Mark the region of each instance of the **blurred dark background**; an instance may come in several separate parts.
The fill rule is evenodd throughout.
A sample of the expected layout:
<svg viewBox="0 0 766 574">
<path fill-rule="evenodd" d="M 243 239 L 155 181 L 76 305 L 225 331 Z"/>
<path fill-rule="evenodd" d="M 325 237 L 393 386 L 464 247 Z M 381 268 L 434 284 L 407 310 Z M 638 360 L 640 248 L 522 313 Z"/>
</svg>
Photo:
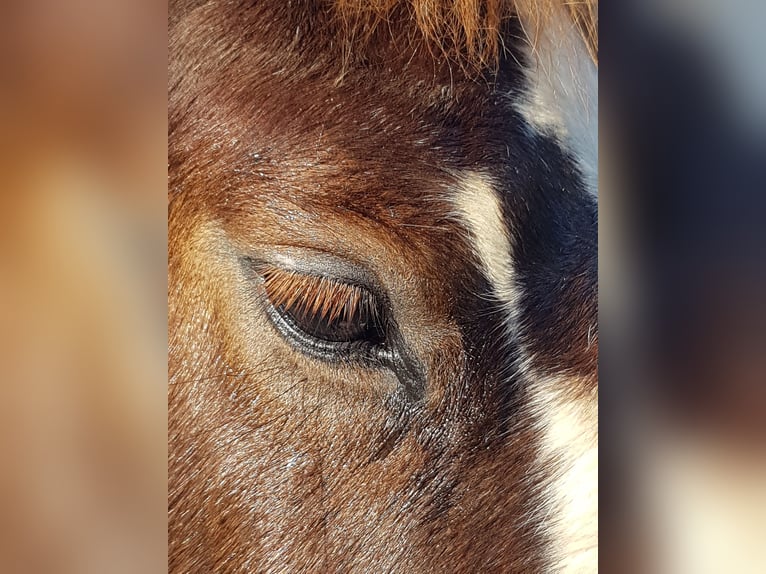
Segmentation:
<svg viewBox="0 0 766 574">
<path fill-rule="evenodd" d="M 766 142 L 766 42 L 761 27 L 766 15 L 764 3 L 738 1 L 719 3 L 697 0 L 654 3 L 628 1 L 600 7 L 601 192 L 600 203 L 600 351 L 601 562 L 604 572 L 764 572 L 766 565 L 761 549 L 766 533 L 762 518 L 766 509 Z"/>
</svg>

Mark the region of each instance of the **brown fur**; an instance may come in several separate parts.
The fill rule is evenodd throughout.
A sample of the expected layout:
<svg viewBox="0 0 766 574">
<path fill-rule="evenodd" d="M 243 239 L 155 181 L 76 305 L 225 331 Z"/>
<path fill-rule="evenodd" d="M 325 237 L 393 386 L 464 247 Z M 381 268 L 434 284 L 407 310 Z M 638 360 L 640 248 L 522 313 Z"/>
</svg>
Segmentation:
<svg viewBox="0 0 766 574">
<path fill-rule="evenodd" d="M 467 233 L 456 221 L 448 193 L 457 187 L 455 171 L 500 162 L 507 150 L 493 151 L 487 145 L 506 113 L 484 84 L 432 51 L 432 35 L 464 48 L 473 62 L 488 63 L 492 41 L 479 30 L 500 21 L 503 10 L 474 19 L 479 3 L 461 2 L 459 19 L 437 10 L 441 24 L 428 20 L 425 3 L 393 9 L 418 10 L 418 33 L 409 20 L 390 19 L 381 31 L 386 12 L 374 11 L 374 23 L 361 28 L 370 40 L 349 62 L 344 37 L 364 15 L 345 2 L 333 13 L 321 1 L 196 3 L 171 5 L 169 129 L 169 572 L 543 572 L 547 566 L 550 541 L 540 517 L 546 478 L 538 466 L 539 433 L 519 385 L 510 385 L 501 323 Z M 311 309 L 332 313 L 364 296 L 353 289 L 281 267 L 277 255 L 314 262 L 332 254 L 369 271 L 387 292 L 401 336 L 411 350 L 414 377 L 425 385 L 409 388 L 388 369 L 314 361 L 289 345 L 272 326 L 262 304 L 303 300 Z M 268 262 L 261 283 L 243 261 L 251 257 Z M 401 38 L 412 38 L 411 49 L 403 50 Z"/>
</svg>

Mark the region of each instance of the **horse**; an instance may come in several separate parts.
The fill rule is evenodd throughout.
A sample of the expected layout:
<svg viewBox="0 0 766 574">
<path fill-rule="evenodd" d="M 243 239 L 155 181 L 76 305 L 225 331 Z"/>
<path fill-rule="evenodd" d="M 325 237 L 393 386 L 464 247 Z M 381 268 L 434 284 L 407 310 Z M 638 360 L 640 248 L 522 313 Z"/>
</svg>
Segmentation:
<svg viewBox="0 0 766 574">
<path fill-rule="evenodd" d="M 598 329 L 597 324 L 597 6 L 552 0 L 258 0 L 172 0 L 169 15 L 168 206 L 168 542 L 169 572 L 595 572 L 597 568 Z"/>
</svg>

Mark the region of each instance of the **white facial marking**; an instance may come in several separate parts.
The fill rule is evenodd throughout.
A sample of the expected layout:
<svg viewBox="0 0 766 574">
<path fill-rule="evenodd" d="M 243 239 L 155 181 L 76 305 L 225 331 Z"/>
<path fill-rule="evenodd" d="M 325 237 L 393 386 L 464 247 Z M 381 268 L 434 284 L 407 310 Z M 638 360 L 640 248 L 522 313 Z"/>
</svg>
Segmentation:
<svg viewBox="0 0 766 574">
<path fill-rule="evenodd" d="M 548 571 L 569 574 L 590 574 L 598 571 L 598 471 L 597 396 L 577 399 L 566 397 L 565 390 L 573 384 L 561 378 L 537 376 L 530 373 L 530 399 L 533 416 L 544 437 L 541 446 L 539 463 L 549 477 L 546 489 L 547 500 L 540 515 L 549 517 L 547 526 L 552 545 Z"/>
<path fill-rule="evenodd" d="M 598 503 L 597 396 L 573 400 L 564 393 L 573 383 L 562 378 L 548 377 L 537 374 L 523 345 L 523 341 L 518 340 L 519 296 L 513 265 L 513 244 L 503 217 L 500 200 L 488 175 L 469 171 L 458 176 L 458 184 L 453 199 L 457 215 L 469 232 L 472 244 L 496 297 L 506 313 L 506 330 L 508 337 L 519 345 L 521 358 L 515 370 L 524 375 L 529 406 L 528 416 L 534 420 L 542 438 L 538 463 L 542 473 L 548 477 L 545 487 L 546 499 L 537 517 L 543 524 L 552 543 L 548 553 L 548 571 L 566 574 L 597 572 Z"/>
<path fill-rule="evenodd" d="M 529 360 L 525 360 L 527 367 L 521 369 L 530 380 L 528 390 L 535 419 L 544 436 L 540 456 L 540 464 L 547 473 L 553 472 L 547 491 L 550 497 L 541 514 L 551 516 L 549 533 L 554 545 L 550 554 L 550 572 L 590 573 L 598 571 L 598 475 L 597 398 L 579 399 L 568 398 L 562 389 L 572 388 L 571 381 L 535 375 Z M 598 195 L 598 80 L 597 69 L 572 21 L 559 14 L 552 19 L 549 26 L 540 32 L 529 54 L 530 67 L 526 71 L 527 82 L 524 97 L 513 105 L 530 126 L 540 133 L 554 136 L 578 163 L 588 190 L 594 195 Z"/>
<path fill-rule="evenodd" d="M 507 225 L 504 221 L 500 201 L 489 176 L 476 172 L 466 172 L 458 176 L 459 183 L 457 192 L 454 197 L 454 204 L 459 218 L 467 227 L 471 235 L 475 253 L 479 258 L 486 274 L 493 287 L 498 300 L 503 304 L 508 317 L 508 335 L 515 335 L 517 319 L 518 295 L 515 284 L 515 274 L 512 265 L 512 241 L 508 233 Z"/>
<path fill-rule="evenodd" d="M 553 16 L 550 24 L 538 34 L 534 47 L 529 49 L 528 56 L 530 67 L 525 70 L 526 86 L 522 99 L 513 94 L 513 105 L 529 125 L 538 132 L 556 137 L 563 147 L 572 154 L 581 169 L 587 189 L 596 196 L 598 192 L 598 76 L 596 66 L 589 54 L 586 46 L 574 24 L 570 19 L 559 14 Z M 532 28 L 531 23 L 521 22 Z"/>
</svg>

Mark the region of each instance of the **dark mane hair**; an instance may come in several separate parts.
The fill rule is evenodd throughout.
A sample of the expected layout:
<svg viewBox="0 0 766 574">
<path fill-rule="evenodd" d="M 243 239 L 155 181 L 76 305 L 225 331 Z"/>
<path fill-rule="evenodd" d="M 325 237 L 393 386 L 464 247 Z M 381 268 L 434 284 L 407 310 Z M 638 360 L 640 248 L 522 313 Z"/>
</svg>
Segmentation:
<svg viewBox="0 0 766 574">
<path fill-rule="evenodd" d="M 347 57 L 364 46 L 378 29 L 388 27 L 393 20 L 405 19 L 415 24 L 409 28 L 413 35 L 418 35 L 436 50 L 443 53 L 463 66 L 480 69 L 497 65 L 502 44 L 502 32 L 505 21 L 515 16 L 529 23 L 524 29 L 527 41 L 534 46 L 540 30 L 559 11 L 572 19 L 586 43 L 593 59 L 597 60 L 598 39 L 597 20 L 597 0 L 445 0 L 328 0 L 337 17 L 341 20 Z"/>
<path fill-rule="evenodd" d="M 437 53 L 442 53 L 464 68 L 478 70 L 496 65 L 502 48 L 502 30 L 506 21 L 515 16 L 529 23 L 524 28 L 525 40 L 534 46 L 540 31 L 554 14 L 563 13 L 572 20 L 586 44 L 595 63 L 598 59 L 598 0 L 317 0 L 312 2 L 332 12 L 341 31 L 344 57 L 348 61 L 363 55 L 371 39 L 381 30 L 388 31 L 394 22 L 406 21 L 411 23 L 407 27 L 410 41 L 423 40 Z M 187 13 L 197 7 L 206 4 L 208 0 L 170 0 L 169 26 L 173 26 Z"/>
</svg>

